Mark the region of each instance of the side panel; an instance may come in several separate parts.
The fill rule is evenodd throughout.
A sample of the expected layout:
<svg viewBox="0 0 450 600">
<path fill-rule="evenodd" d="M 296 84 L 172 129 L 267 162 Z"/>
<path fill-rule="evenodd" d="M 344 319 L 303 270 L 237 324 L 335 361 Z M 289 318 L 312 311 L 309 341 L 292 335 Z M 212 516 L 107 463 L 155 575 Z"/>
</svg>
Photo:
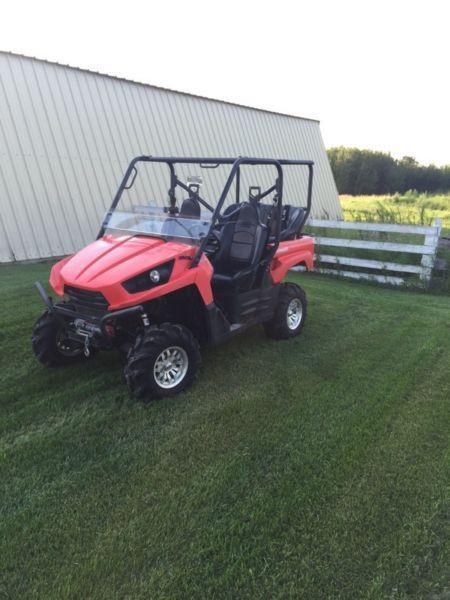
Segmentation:
<svg viewBox="0 0 450 600">
<path fill-rule="evenodd" d="M 301 238 L 280 243 L 271 265 L 270 272 L 273 283 L 280 283 L 286 275 L 288 270 L 294 266 L 300 264 L 304 264 L 309 271 L 314 268 L 314 239 L 308 235 Z"/>
<path fill-rule="evenodd" d="M 239 320 L 242 324 L 249 325 L 263 322 L 272 318 L 276 307 L 279 293 L 279 286 L 271 284 L 264 286 L 260 289 L 253 290 L 239 294 L 238 299 Z"/>
<path fill-rule="evenodd" d="M 206 318 L 210 344 L 215 345 L 224 341 L 233 335 L 251 326 L 266 322 L 273 317 L 277 304 L 280 286 L 271 284 L 268 277 L 265 284 L 260 288 L 240 293 L 230 291 L 228 295 L 220 297 L 220 308 L 214 303 L 206 307 Z"/>
</svg>

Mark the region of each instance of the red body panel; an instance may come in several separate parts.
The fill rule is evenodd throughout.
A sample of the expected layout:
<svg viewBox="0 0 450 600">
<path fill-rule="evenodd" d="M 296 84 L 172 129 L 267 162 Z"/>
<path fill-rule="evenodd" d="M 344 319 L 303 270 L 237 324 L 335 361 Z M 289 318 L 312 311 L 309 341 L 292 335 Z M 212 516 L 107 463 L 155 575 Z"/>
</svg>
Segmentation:
<svg viewBox="0 0 450 600">
<path fill-rule="evenodd" d="M 50 283 L 55 292 L 61 297 L 64 293 L 64 285 L 69 285 L 83 289 L 101 292 L 108 301 L 110 310 L 117 310 L 145 302 L 192 284 L 197 286 L 205 304 L 210 304 L 213 300 L 211 281 L 213 269 L 208 259 L 203 255 L 197 267 L 189 269 L 196 247 L 175 241 L 165 242 L 161 239 L 144 236 L 106 236 L 92 243 L 72 256 L 64 259 L 52 267 Z M 170 260 L 175 260 L 170 281 L 146 291 L 132 294 L 128 293 L 122 285 L 123 282 L 145 271 L 162 264 Z"/>
<path fill-rule="evenodd" d="M 280 283 L 283 279 L 290 268 L 294 266 L 302 263 L 306 266 L 307 270 L 313 269 L 314 263 L 314 239 L 308 236 L 304 236 L 298 239 L 281 242 L 272 261 L 270 272 L 273 283 Z"/>
<path fill-rule="evenodd" d="M 196 251 L 196 247 L 175 241 L 166 242 L 161 239 L 144 236 L 106 236 L 92 243 L 77 253 L 58 262 L 51 270 L 50 283 L 56 294 L 63 297 L 65 284 L 82 289 L 101 292 L 109 303 L 109 310 L 117 310 L 143 303 L 190 285 L 196 285 L 205 305 L 213 303 L 211 283 L 213 268 L 207 257 L 203 254 L 197 267 L 190 269 L 191 261 Z M 271 265 L 270 272 L 274 284 L 281 282 L 290 268 L 300 263 L 304 263 L 308 270 L 313 268 L 314 242 L 311 237 L 306 236 L 299 239 L 280 243 Z M 122 285 L 124 281 L 171 260 L 175 262 L 169 282 L 157 286 L 149 290 L 132 294 L 128 293 Z"/>
</svg>

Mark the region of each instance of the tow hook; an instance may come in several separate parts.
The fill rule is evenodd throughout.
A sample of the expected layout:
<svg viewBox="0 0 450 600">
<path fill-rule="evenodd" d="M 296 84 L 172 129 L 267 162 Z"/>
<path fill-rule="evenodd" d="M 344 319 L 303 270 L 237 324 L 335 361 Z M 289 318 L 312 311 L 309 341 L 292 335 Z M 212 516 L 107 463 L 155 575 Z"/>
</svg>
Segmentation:
<svg viewBox="0 0 450 600">
<path fill-rule="evenodd" d="M 83 352 L 85 357 L 88 358 L 89 358 L 90 354 L 89 343 L 90 339 L 89 336 L 85 336 L 84 343 L 84 348 Z"/>
</svg>

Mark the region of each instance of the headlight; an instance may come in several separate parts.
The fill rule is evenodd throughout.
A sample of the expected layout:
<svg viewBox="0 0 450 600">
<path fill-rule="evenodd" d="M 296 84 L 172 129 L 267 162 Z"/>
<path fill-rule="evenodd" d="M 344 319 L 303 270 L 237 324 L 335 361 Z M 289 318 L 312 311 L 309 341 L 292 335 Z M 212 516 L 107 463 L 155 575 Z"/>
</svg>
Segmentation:
<svg viewBox="0 0 450 600">
<path fill-rule="evenodd" d="M 159 269 L 152 269 L 149 274 L 150 280 L 154 283 L 159 283 L 160 281 L 160 272 L 157 270 Z"/>
<path fill-rule="evenodd" d="M 128 293 L 135 293 L 145 291 L 151 289 L 156 286 L 166 283 L 170 278 L 174 263 L 174 259 L 163 264 L 146 271 L 122 283 L 123 286 Z"/>
</svg>

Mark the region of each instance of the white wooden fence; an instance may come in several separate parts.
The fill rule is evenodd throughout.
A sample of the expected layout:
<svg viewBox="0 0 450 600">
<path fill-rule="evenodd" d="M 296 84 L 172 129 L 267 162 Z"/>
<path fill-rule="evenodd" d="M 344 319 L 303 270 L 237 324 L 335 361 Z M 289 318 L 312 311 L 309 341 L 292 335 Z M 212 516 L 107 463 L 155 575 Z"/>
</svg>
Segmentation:
<svg viewBox="0 0 450 600">
<path fill-rule="evenodd" d="M 311 219 L 307 222 L 309 227 L 313 228 L 313 233 L 316 243 L 316 266 L 315 270 L 321 273 L 338 275 L 350 278 L 371 280 L 387 284 L 401 285 L 406 283 L 406 279 L 403 274 L 413 274 L 418 275 L 422 285 L 427 285 L 430 280 L 435 259 L 442 223 L 440 219 L 436 219 L 431 226 L 421 226 L 379 223 L 335 221 Z M 422 243 L 417 244 L 330 237 L 319 235 L 314 235 L 314 228 L 319 228 L 360 231 L 411 234 L 423 237 Z M 330 247 L 360 249 L 376 251 L 376 258 L 371 259 L 341 256 L 325 253 L 324 247 Z M 420 264 L 405 264 L 383 260 L 383 255 L 385 251 L 413 254 L 422 256 Z M 346 270 L 345 267 L 357 268 L 362 270 Z M 387 271 L 394 274 L 379 273 Z"/>
</svg>

